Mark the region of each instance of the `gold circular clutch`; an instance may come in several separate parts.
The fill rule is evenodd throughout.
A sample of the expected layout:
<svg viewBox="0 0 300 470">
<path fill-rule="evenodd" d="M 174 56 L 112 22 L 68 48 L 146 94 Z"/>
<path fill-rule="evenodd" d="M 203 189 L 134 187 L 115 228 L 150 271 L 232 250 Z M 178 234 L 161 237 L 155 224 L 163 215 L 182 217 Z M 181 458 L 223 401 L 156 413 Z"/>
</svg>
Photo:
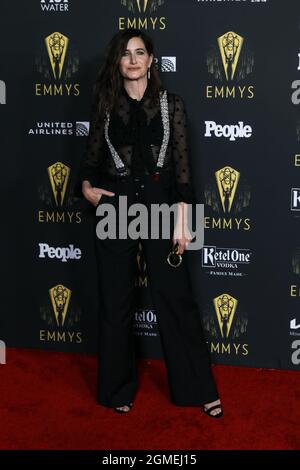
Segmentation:
<svg viewBox="0 0 300 470">
<path fill-rule="evenodd" d="M 179 267 L 182 262 L 182 256 L 179 252 L 179 246 L 178 241 L 174 246 L 171 252 L 168 254 L 167 259 L 168 264 L 173 267 Z"/>
</svg>

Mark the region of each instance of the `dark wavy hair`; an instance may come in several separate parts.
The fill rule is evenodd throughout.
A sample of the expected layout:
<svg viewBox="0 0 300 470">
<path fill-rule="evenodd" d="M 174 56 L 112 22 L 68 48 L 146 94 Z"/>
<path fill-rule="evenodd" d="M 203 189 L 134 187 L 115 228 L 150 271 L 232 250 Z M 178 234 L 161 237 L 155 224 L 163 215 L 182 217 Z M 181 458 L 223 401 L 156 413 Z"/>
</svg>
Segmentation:
<svg viewBox="0 0 300 470">
<path fill-rule="evenodd" d="M 125 52 L 129 40 L 134 37 L 140 37 L 143 41 L 148 54 L 154 54 L 154 48 L 152 39 L 144 32 L 138 29 L 133 28 L 130 28 L 117 32 L 112 38 L 106 48 L 104 61 L 99 71 L 94 88 L 94 95 L 99 110 L 100 116 L 104 116 L 105 112 L 111 112 L 121 89 L 123 85 L 123 78 L 119 70 L 119 63 L 124 52 Z M 162 90 L 162 83 L 153 59 L 150 69 L 150 78 L 148 82 L 150 94 L 150 99 L 154 101 L 158 98 L 159 91 Z"/>
</svg>

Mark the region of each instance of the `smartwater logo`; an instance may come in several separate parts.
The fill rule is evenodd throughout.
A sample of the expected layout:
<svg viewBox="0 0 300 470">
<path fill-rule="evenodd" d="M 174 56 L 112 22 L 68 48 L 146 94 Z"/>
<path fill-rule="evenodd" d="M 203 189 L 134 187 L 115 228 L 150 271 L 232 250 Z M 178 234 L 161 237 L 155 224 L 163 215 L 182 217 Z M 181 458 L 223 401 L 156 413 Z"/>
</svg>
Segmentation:
<svg viewBox="0 0 300 470">
<path fill-rule="evenodd" d="M 4 81 L 0 80 L 0 104 L 6 104 L 6 86 Z"/>
<path fill-rule="evenodd" d="M 4 341 L 0 340 L 0 364 L 4 365 L 5 363 L 6 365 L 6 345 Z"/>
<path fill-rule="evenodd" d="M 42 11 L 51 12 L 63 12 L 68 11 L 69 7 L 69 0 L 40 0 L 40 3 Z"/>
</svg>

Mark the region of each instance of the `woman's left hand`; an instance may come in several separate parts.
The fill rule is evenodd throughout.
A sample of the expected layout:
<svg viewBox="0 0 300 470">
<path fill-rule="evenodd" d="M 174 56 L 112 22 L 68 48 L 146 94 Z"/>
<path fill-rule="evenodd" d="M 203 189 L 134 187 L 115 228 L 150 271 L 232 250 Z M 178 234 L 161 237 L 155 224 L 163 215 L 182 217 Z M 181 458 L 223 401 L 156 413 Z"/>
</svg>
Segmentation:
<svg viewBox="0 0 300 470">
<path fill-rule="evenodd" d="M 174 245 L 178 242 L 179 246 L 179 254 L 183 254 L 188 244 L 193 238 L 189 230 L 187 223 L 187 205 L 184 202 L 178 203 L 178 215 L 176 223 L 172 240 Z"/>
</svg>

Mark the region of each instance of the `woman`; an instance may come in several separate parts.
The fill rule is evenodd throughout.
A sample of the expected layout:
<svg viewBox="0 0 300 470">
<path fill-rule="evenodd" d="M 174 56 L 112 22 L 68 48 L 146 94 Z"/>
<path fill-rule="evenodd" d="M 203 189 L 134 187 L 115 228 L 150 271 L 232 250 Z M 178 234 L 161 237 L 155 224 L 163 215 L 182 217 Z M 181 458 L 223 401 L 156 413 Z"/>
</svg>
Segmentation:
<svg viewBox="0 0 300 470">
<path fill-rule="evenodd" d="M 87 151 L 81 164 L 77 184 L 86 200 L 99 209 L 104 200 L 120 212 L 119 196 L 127 196 L 127 205 L 140 202 L 150 209 L 151 204 L 178 203 L 178 215 L 176 224 L 172 225 L 173 239 L 143 239 L 142 244 L 145 255 L 152 297 L 156 309 L 162 346 L 165 357 L 172 400 L 178 406 L 200 406 L 210 417 L 221 417 L 223 412 L 212 375 L 209 355 L 202 329 L 199 310 L 192 296 L 190 281 L 185 261 L 177 269 L 169 265 L 166 260 L 171 246 L 177 243 L 179 254 L 183 253 L 191 239 L 186 222 L 187 204 L 194 201 L 188 157 L 185 105 L 181 97 L 163 90 L 154 61 L 152 40 L 142 31 L 135 29 L 127 29 L 116 34 L 108 46 L 105 62 L 100 71 L 95 90 L 95 101 L 92 112 Z M 134 348 L 133 321 L 136 268 L 136 257 L 139 239 L 117 237 L 104 239 L 96 238 L 96 249 L 99 272 L 101 302 L 98 373 L 98 402 L 121 413 L 130 411 L 137 386 L 137 373 Z"/>
</svg>

